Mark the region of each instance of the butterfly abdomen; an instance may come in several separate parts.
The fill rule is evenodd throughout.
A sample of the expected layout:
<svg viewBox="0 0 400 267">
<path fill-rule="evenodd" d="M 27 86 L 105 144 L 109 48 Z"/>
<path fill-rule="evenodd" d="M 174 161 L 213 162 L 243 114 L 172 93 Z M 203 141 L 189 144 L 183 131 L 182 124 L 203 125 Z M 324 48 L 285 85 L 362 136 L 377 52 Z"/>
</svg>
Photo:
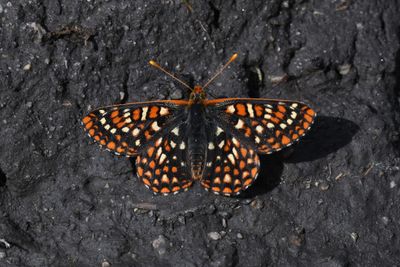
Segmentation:
<svg viewBox="0 0 400 267">
<path fill-rule="evenodd" d="M 204 107 L 200 104 L 194 104 L 190 107 L 188 121 L 189 127 L 188 142 L 188 159 L 191 171 L 192 177 L 195 179 L 201 179 L 203 171 L 206 154 L 206 138 L 207 138 L 205 126 L 206 125 L 205 120 Z"/>
</svg>

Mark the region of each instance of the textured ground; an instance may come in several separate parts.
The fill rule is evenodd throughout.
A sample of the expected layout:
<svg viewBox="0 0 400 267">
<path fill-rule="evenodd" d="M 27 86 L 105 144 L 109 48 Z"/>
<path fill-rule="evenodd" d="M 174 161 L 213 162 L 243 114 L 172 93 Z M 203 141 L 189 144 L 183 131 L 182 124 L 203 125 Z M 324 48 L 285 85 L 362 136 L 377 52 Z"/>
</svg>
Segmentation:
<svg viewBox="0 0 400 267">
<path fill-rule="evenodd" d="M 106 0 L 102 1 L 0 0 L 0 266 L 277 266 L 311 265 L 316 266 L 400 266 L 400 188 L 399 130 L 400 120 L 400 42 L 399 1 L 385 0 L 353 1 L 272 0 L 242 1 L 154 1 Z M 189 192 L 167 197 L 155 197 L 135 178 L 132 161 L 114 156 L 92 145 L 80 126 L 80 118 L 93 108 L 103 105 L 132 101 L 188 97 L 186 90 L 146 64 L 149 59 L 155 59 L 191 83 L 205 80 L 234 53 L 239 51 L 239 59 L 208 89 L 215 95 L 241 97 L 249 96 L 294 99 L 308 103 L 320 113 L 311 133 L 294 149 L 263 158 L 262 172 L 255 185 L 239 198 L 218 197 L 204 191 L 197 185 Z"/>
</svg>

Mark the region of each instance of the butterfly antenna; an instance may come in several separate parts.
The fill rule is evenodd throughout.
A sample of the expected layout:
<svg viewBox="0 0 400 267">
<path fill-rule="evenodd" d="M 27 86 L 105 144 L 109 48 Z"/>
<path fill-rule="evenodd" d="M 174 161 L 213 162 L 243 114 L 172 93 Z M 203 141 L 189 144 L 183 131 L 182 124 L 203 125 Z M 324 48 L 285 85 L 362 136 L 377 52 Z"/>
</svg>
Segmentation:
<svg viewBox="0 0 400 267">
<path fill-rule="evenodd" d="M 193 88 L 192 88 L 186 83 L 180 79 L 175 76 L 171 73 L 163 68 L 156 62 L 154 60 L 150 60 L 149 63 L 152 66 L 162 71 L 166 74 L 168 75 L 174 79 L 179 82 L 190 90 L 193 91 Z"/>
<path fill-rule="evenodd" d="M 233 54 L 227 63 L 212 77 L 203 87 L 204 90 L 211 82 L 212 82 L 227 68 L 230 63 L 231 63 L 237 58 L 238 54 L 236 53 L 234 54 Z"/>
</svg>

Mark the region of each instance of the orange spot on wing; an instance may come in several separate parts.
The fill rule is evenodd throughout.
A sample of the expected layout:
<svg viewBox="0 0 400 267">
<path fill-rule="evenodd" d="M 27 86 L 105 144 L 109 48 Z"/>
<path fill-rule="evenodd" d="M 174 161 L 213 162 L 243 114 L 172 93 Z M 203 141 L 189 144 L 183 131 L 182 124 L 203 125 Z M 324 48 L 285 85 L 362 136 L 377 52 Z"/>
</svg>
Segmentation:
<svg viewBox="0 0 400 267">
<path fill-rule="evenodd" d="M 118 153 L 122 153 L 126 150 L 124 149 L 123 148 L 119 146 L 119 148 L 118 146 L 116 150 Z"/>
<path fill-rule="evenodd" d="M 160 169 L 156 169 L 155 172 L 155 173 L 158 177 L 161 173 L 161 170 Z"/>
<path fill-rule="evenodd" d="M 139 176 L 143 176 L 143 168 L 141 167 L 137 167 L 137 173 Z"/>
<path fill-rule="evenodd" d="M 212 190 L 218 192 L 220 192 L 222 190 L 218 187 L 212 187 Z"/>
<path fill-rule="evenodd" d="M 124 121 L 122 121 L 115 126 L 120 129 L 121 128 L 127 123 Z"/>
<path fill-rule="evenodd" d="M 238 103 L 238 105 L 237 103 L 235 107 L 236 109 L 236 114 L 241 116 L 245 116 L 247 114 L 245 105 L 240 103 Z"/>
<path fill-rule="evenodd" d="M 89 129 L 93 126 L 93 122 L 91 121 L 85 125 L 86 130 L 87 129 Z"/>
<path fill-rule="evenodd" d="M 157 106 L 153 106 L 150 108 L 149 117 L 150 118 L 157 118 L 158 116 L 158 112 L 160 108 Z"/>
<path fill-rule="evenodd" d="M 175 186 L 172 188 L 172 192 L 175 192 L 180 190 L 180 187 L 179 186 Z"/>
<path fill-rule="evenodd" d="M 167 173 L 169 171 L 169 167 L 168 166 L 164 166 L 163 168 L 163 172 Z"/>
<path fill-rule="evenodd" d="M 233 192 L 232 191 L 230 188 L 226 187 L 223 189 L 223 193 L 229 194 Z"/>
<path fill-rule="evenodd" d="M 219 166 L 218 165 L 215 169 L 215 173 L 220 173 L 221 171 L 221 167 Z"/>
<path fill-rule="evenodd" d="M 270 120 L 271 121 L 276 124 L 279 124 L 280 120 L 274 117 L 271 117 Z"/>
<path fill-rule="evenodd" d="M 152 189 L 152 190 L 157 193 L 159 192 L 159 189 L 156 187 L 154 186 L 150 188 Z"/>
<path fill-rule="evenodd" d="M 278 149 L 282 146 L 278 143 L 275 144 L 271 146 L 273 147 L 271 148 L 276 149 Z"/>
<path fill-rule="evenodd" d="M 247 149 L 244 148 L 240 148 L 240 150 L 242 157 L 246 157 L 247 153 Z"/>
<path fill-rule="evenodd" d="M 113 111 L 110 115 L 110 118 L 113 118 L 119 115 L 119 111 L 117 110 Z"/>
<path fill-rule="evenodd" d="M 250 185 L 251 184 L 253 180 L 250 178 L 246 180 L 245 181 L 243 185 L 246 186 Z"/>
<path fill-rule="evenodd" d="M 174 173 L 178 172 L 177 171 L 177 166 L 176 168 L 175 166 L 171 168 L 171 171 Z"/>
<path fill-rule="evenodd" d="M 102 145 L 106 145 L 106 141 L 103 139 L 101 140 L 100 141 L 101 146 Z"/>
<path fill-rule="evenodd" d="M 109 142 L 107 145 L 107 149 L 108 148 L 112 150 L 113 150 L 117 147 L 116 146 L 115 142 L 111 142 L 113 141 Z"/>
<path fill-rule="evenodd" d="M 188 182 L 190 183 L 187 183 L 183 185 L 182 184 L 182 188 L 187 188 L 191 186 L 192 182 Z"/>
<path fill-rule="evenodd" d="M 89 116 L 87 116 L 83 118 L 82 121 L 85 125 L 86 124 L 90 121 L 91 121 L 91 117 Z"/>
<path fill-rule="evenodd" d="M 141 111 L 140 109 L 137 109 L 133 111 L 133 119 L 135 120 L 139 120 L 140 119 Z"/>
<path fill-rule="evenodd" d="M 153 154 L 155 150 L 155 148 L 153 147 L 149 147 L 149 150 L 148 148 L 147 153 L 148 157 L 151 157 Z"/>
<path fill-rule="evenodd" d="M 308 109 L 306 113 L 311 116 L 314 116 L 315 114 L 315 113 L 312 109 Z"/>
<path fill-rule="evenodd" d="M 242 161 L 244 160 L 240 161 L 239 165 L 240 169 L 244 169 L 244 168 L 246 165 L 244 161 Z"/>
<path fill-rule="evenodd" d="M 255 105 L 254 107 L 256 115 L 257 116 L 259 117 L 263 115 L 264 112 L 264 108 L 263 107 L 259 105 Z"/>
<path fill-rule="evenodd" d="M 155 161 L 151 161 L 149 164 L 149 167 L 152 169 L 156 168 L 155 167 Z"/>
<path fill-rule="evenodd" d="M 236 187 L 234 190 L 235 193 L 239 192 L 241 189 L 241 187 Z"/>
<path fill-rule="evenodd" d="M 267 139 L 267 142 L 271 144 L 275 142 L 275 140 L 272 136 L 271 138 Z"/>
<path fill-rule="evenodd" d="M 277 118 L 282 119 L 284 118 L 284 114 L 280 112 L 275 112 L 277 113 L 274 113 Z"/>
<path fill-rule="evenodd" d="M 100 141 L 100 136 L 96 135 L 95 137 L 94 135 L 94 138 L 96 141 Z"/>
<path fill-rule="evenodd" d="M 122 140 L 121 139 L 121 135 L 115 135 L 115 139 L 118 141 Z"/>
<path fill-rule="evenodd" d="M 112 119 L 112 122 L 115 124 L 119 123 L 121 121 L 122 117 L 116 117 Z"/>
<path fill-rule="evenodd" d="M 148 185 L 149 187 L 151 185 L 150 181 L 148 179 L 144 178 L 142 180 L 144 184 Z"/>
<path fill-rule="evenodd" d="M 278 110 L 283 113 L 287 112 L 286 111 L 286 108 L 282 105 L 278 105 Z"/>
<path fill-rule="evenodd" d="M 303 126 L 306 130 L 310 125 L 308 122 L 303 122 Z"/>
<path fill-rule="evenodd" d="M 312 122 L 312 117 L 307 114 L 304 114 L 304 118 L 310 123 Z"/>
<path fill-rule="evenodd" d="M 225 173 L 230 172 L 230 170 L 231 170 L 229 166 L 225 166 L 224 168 L 224 172 L 227 172 Z"/>
<path fill-rule="evenodd" d="M 285 145 L 289 144 L 291 140 L 286 136 L 284 134 L 282 137 L 282 144 Z"/>
<path fill-rule="evenodd" d="M 240 175 L 239 174 L 239 170 L 238 169 L 234 169 L 233 174 L 236 176 Z"/>
<path fill-rule="evenodd" d="M 245 130 L 245 136 L 250 137 L 251 135 L 251 129 L 248 127 L 246 127 Z"/>
<path fill-rule="evenodd" d="M 297 139 L 299 136 L 297 134 L 293 134 L 292 137 L 292 139 Z"/>
<path fill-rule="evenodd" d="M 92 136 L 95 134 L 95 130 L 94 129 L 90 129 L 89 131 L 89 135 Z"/>
<path fill-rule="evenodd" d="M 251 172 L 251 176 L 254 177 L 256 177 L 258 171 L 257 167 L 253 167 L 255 168 L 252 168 Z"/>
</svg>

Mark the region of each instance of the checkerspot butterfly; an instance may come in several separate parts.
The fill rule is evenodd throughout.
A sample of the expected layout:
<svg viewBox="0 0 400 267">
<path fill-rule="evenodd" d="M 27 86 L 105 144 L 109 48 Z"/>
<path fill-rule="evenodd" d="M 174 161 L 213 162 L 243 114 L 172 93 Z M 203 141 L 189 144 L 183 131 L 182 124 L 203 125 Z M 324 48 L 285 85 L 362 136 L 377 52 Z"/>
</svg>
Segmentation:
<svg viewBox="0 0 400 267">
<path fill-rule="evenodd" d="M 197 85 L 193 89 L 151 60 L 150 64 L 176 79 L 192 91 L 189 100 L 164 100 L 133 103 L 103 107 L 95 110 L 83 118 L 82 122 L 89 136 L 106 149 L 119 155 L 136 156 L 137 175 L 142 182 L 155 193 L 165 195 L 187 190 L 192 184 L 197 179 L 205 189 L 227 196 L 236 195 L 249 187 L 256 180 L 261 163 L 258 154 L 269 154 L 289 146 L 300 139 L 310 128 L 316 115 L 315 111 L 301 102 L 268 99 L 240 98 L 207 99 L 204 89 L 238 56 L 234 54 L 221 70 L 202 87 Z"/>
</svg>

